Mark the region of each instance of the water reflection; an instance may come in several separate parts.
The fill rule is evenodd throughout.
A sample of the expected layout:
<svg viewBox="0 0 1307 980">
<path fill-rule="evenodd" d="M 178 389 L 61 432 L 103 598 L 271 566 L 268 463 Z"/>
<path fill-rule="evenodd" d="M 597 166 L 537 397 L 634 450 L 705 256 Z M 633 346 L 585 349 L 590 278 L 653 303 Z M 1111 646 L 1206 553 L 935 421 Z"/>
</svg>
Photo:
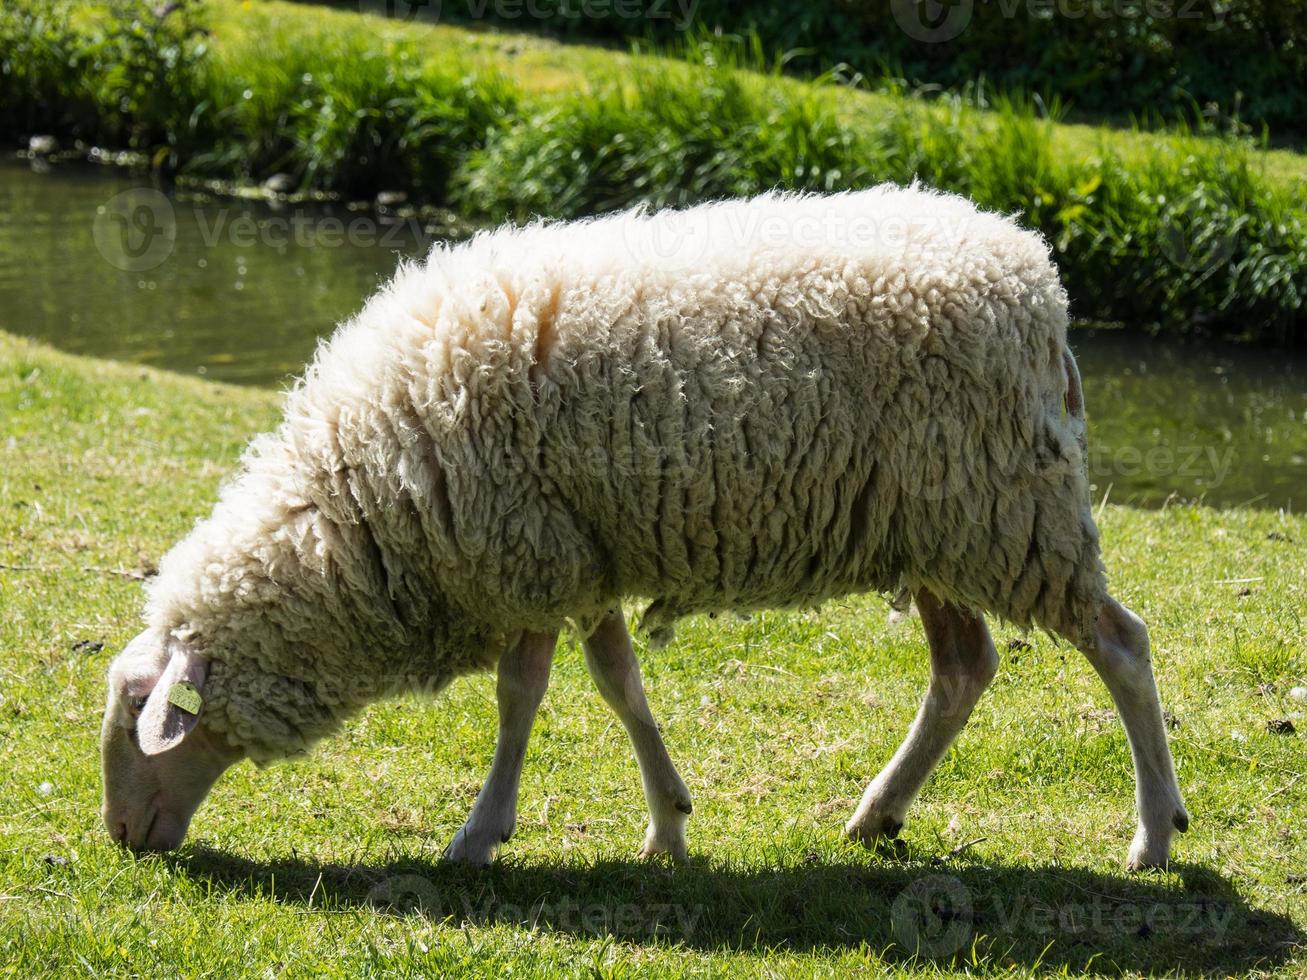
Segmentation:
<svg viewBox="0 0 1307 980">
<path fill-rule="evenodd" d="M 1123 330 L 1079 329 L 1072 336 L 1082 372 L 1090 420 L 1091 474 L 1099 492 L 1116 502 L 1157 505 L 1174 495 L 1180 499 L 1201 498 L 1215 505 L 1285 506 L 1300 510 L 1307 505 L 1307 358 L 1232 345 L 1152 338 Z"/>
<path fill-rule="evenodd" d="M 16 162 L 0 167 L 0 327 L 43 339 L 70 351 L 130 360 L 227 381 L 275 385 L 301 369 L 316 340 L 358 309 L 362 300 L 393 273 L 400 256 L 421 257 L 431 243 L 420 222 L 350 210 L 343 205 L 275 208 L 261 202 L 208 202 L 184 195 L 167 199 L 120 172 L 66 166 L 45 177 Z"/>
</svg>

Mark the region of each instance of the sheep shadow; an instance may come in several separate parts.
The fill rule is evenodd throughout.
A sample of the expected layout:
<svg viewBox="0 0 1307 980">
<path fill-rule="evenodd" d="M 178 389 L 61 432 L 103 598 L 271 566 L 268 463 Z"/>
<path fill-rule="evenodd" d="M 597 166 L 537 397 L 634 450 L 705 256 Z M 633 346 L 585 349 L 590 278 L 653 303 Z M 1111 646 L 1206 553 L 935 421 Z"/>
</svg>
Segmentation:
<svg viewBox="0 0 1307 980">
<path fill-rule="evenodd" d="M 1003 965 L 1049 970 L 1224 976 L 1283 965 L 1302 951 L 1306 935 L 1287 915 L 1249 905 L 1223 877 L 1207 868 L 1177 866 L 1181 879 L 1103 874 L 1076 868 L 914 861 L 877 865 L 809 858 L 793 866 L 763 867 L 694 862 L 686 866 L 608 860 L 576 865 L 502 862 L 481 870 L 424 859 L 403 859 L 384 864 L 318 864 L 296 856 L 257 862 L 196 846 L 171 859 L 182 872 L 222 892 L 319 909 L 370 908 L 380 915 L 418 915 L 454 925 L 512 924 L 588 938 L 611 937 L 628 943 L 677 944 L 704 951 L 783 950 L 800 953 L 865 946 L 901 961 L 921 960 L 946 963 L 975 955 Z"/>
</svg>

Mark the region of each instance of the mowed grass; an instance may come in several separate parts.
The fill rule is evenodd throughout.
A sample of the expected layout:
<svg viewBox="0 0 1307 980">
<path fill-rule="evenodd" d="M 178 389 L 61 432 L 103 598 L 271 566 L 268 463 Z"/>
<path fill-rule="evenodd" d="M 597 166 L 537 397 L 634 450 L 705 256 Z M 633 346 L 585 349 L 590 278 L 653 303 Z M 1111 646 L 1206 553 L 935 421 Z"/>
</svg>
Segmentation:
<svg viewBox="0 0 1307 980">
<path fill-rule="evenodd" d="M 97 739 L 107 661 L 137 631 L 142 575 L 209 505 L 249 435 L 275 422 L 277 396 L 62 355 L 0 333 L 0 875 L 0 975 L 366 976 L 399 974 L 760 975 L 1108 973 L 1301 976 L 1306 968 L 1304 705 L 1288 693 L 1307 682 L 1307 519 L 1275 512 L 1174 507 L 1154 513 L 1107 506 L 1101 521 L 1116 592 L 1149 620 L 1181 778 L 1193 820 L 1170 872 L 1127 877 L 1120 869 L 1134 823 L 1127 746 L 1104 691 L 1080 656 L 1042 636 L 995 627 L 1004 667 L 912 814 L 899 848 L 871 854 L 844 842 L 839 831 L 863 787 L 905 734 L 926 677 L 926 657 L 919 623 L 890 624 L 877 597 L 832 601 L 824 609 L 685 622 L 674 646 L 655 654 L 639 646 L 653 708 L 695 799 L 689 867 L 635 861 L 645 817 L 636 768 L 621 729 L 593 690 L 576 649 L 562 645 L 526 763 L 518 832 L 490 870 L 445 868 L 439 853 L 466 815 L 492 755 L 495 711 L 491 676 L 463 679 L 436 700 L 402 699 L 373 706 L 310 758 L 260 771 L 244 763 L 219 783 L 178 856 L 136 859 L 115 849 L 100 826 Z"/>
</svg>

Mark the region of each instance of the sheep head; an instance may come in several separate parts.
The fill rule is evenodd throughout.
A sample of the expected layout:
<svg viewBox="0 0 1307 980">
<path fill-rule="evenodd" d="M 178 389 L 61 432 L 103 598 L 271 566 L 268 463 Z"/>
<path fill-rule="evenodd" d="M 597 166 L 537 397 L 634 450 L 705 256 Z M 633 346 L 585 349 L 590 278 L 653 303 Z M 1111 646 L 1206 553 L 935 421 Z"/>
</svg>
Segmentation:
<svg viewBox="0 0 1307 980">
<path fill-rule="evenodd" d="M 104 788 L 103 817 L 113 839 L 133 850 L 168 851 L 180 845 L 193 815 L 219 776 L 242 756 L 221 737 L 206 729 L 202 704 L 208 662 L 183 640 L 159 630 L 148 630 L 135 637 L 111 664 L 108 678 L 109 690 L 102 730 L 102 757 Z"/>
</svg>

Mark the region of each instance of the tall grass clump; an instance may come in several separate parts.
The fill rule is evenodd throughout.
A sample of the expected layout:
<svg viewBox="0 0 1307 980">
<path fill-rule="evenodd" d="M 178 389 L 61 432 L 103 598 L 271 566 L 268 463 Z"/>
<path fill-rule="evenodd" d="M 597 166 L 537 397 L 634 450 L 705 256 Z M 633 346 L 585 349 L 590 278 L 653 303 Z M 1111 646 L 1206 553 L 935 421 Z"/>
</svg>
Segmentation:
<svg viewBox="0 0 1307 980">
<path fill-rule="evenodd" d="M 781 86 L 775 69 L 762 73 L 740 71 L 728 49 L 715 59 L 697 51 L 692 61 L 639 62 L 632 73 L 599 81 L 592 91 L 565 98 L 539 100 L 531 116 L 490 133 L 484 148 L 469 158 L 458 200 L 468 209 L 497 218 L 539 215 L 570 217 L 642 203 L 654 206 L 680 206 L 711 198 L 747 195 L 769 188 L 836 191 L 873 183 L 873 168 L 862 133 L 841 123 L 827 93 L 816 87 Z"/>
<path fill-rule="evenodd" d="M 1053 243 L 1078 315 L 1301 346 L 1307 276 L 1307 217 L 1295 195 L 1270 184 L 1256 171 L 1254 143 L 1199 128 L 1137 145 L 1104 134 L 1095 150 L 1072 157 L 1058 152 L 1054 136 L 1060 106 L 1006 99 L 855 98 L 834 74 L 807 84 L 788 79 L 755 40 L 696 37 L 659 57 L 604 56 L 576 87 L 548 88 L 509 77 L 478 43 L 447 30 L 437 34 L 303 7 L 239 6 L 211 37 L 191 0 L 163 14 L 136 0 L 84 0 L 72 21 L 48 0 L 20 0 L 0 15 L 0 119 L 19 132 L 50 128 L 82 139 L 137 149 L 187 174 L 255 181 L 283 172 L 304 188 L 360 197 L 385 189 L 407 191 L 414 200 L 449 203 L 485 220 L 580 216 L 637 204 L 673 206 L 773 189 L 832 191 L 914 180 L 966 195 L 985 208 L 1016 214 Z"/>
<path fill-rule="evenodd" d="M 73 4 L 53 0 L 23 0 L 0 11 L 0 119 L 12 133 L 51 132 L 111 148 L 141 151 L 155 166 L 199 176 L 257 180 L 286 172 L 305 189 L 367 195 L 381 188 L 403 188 L 429 200 L 442 197 L 461 160 L 514 105 L 519 94 L 492 71 L 468 66 L 457 50 L 434 59 L 414 41 L 343 30 L 306 19 L 305 30 L 260 35 L 255 44 L 212 44 L 199 0 L 178 0 L 156 7 L 142 0 Z"/>
<path fill-rule="evenodd" d="M 462 158 L 482 144 L 485 134 L 516 110 L 519 93 L 496 73 L 467 65 L 456 50 L 432 59 L 411 41 L 379 39 L 368 34 L 321 30 L 274 37 L 265 52 L 238 49 L 220 54 L 211 65 L 210 89 L 221 108 L 214 115 L 212 149 L 195 160 L 196 171 L 255 179 L 279 172 L 290 174 L 304 188 L 367 197 L 381 189 L 402 189 L 425 201 L 444 199 L 451 177 L 462 168 Z"/>
<path fill-rule="evenodd" d="M 1304 307 L 1307 303 L 1307 213 L 1293 195 L 1273 194 L 1253 171 L 1249 153 L 1242 145 L 1185 137 L 1170 141 L 1165 150 L 1128 163 L 1104 148 L 1094 166 L 1099 183 L 1088 206 L 1066 230 L 1061 249 L 1070 286 L 1089 305 L 1086 314 L 1130 321 L 1158 320 L 1168 327 L 1251 336 L 1270 343 L 1302 345 L 1304 338 Z M 1090 179 L 1087 164 L 1076 168 Z"/>
<path fill-rule="evenodd" d="M 1053 245 L 1073 299 L 1073 312 L 1084 318 L 1158 324 L 1169 331 L 1216 333 L 1287 345 L 1303 343 L 1304 307 L 1307 303 L 1307 213 L 1293 195 L 1275 192 L 1254 172 L 1252 146 L 1245 141 L 1180 131 L 1154 151 L 1125 158 L 1104 139 L 1091 157 L 1067 159 L 1054 151 L 1052 118 L 1039 119 L 1030 106 L 1003 100 L 984 113 L 956 99 L 946 107 L 916 107 L 873 123 L 883 158 L 893 165 L 877 178 L 900 181 L 913 178 L 969 196 L 983 207 L 1020 214 L 1022 222 L 1043 232 Z"/>
</svg>

